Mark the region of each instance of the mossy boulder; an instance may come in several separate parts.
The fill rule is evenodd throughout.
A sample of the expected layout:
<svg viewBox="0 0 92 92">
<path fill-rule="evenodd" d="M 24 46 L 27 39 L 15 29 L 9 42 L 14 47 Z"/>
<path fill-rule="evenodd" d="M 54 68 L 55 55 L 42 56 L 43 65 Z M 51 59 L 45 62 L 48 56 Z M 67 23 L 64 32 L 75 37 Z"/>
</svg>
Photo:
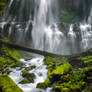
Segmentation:
<svg viewBox="0 0 92 92">
<path fill-rule="evenodd" d="M 47 69 L 51 71 L 53 71 L 56 67 L 57 66 L 61 65 L 62 64 L 67 63 L 67 58 L 61 57 L 63 58 L 56 57 L 58 58 L 53 58 L 48 56 L 47 58 L 46 56 L 45 63 L 47 65 Z"/>
<path fill-rule="evenodd" d="M 72 67 L 69 63 L 64 64 L 59 66 L 56 66 L 56 67 L 52 72 L 48 71 L 48 77 L 46 81 L 42 83 L 38 83 L 37 86 L 37 88 L 46 89 L 46 88 L 51 86 L 54 82 L 60 81 L 62 75 L 63 75 L 70 71 Z"/>
<path fill-rule="evenodd" d="M 51 81 L 49 79 L 49 78 L 45 80 L 46 81 L 42 83 L 38 83 L 36 87 L 42 89 L 44 89 L 45 91 L 46 88 L 51 86 Z"/>
<path fill-rule="evenodd" d="M 64 64 L 59 66 L 56 66 L 56 69 L 51 72 L 48 72 L 48 76 L 52 83 L 56 82 L 54 81 L 59 81 L 62 75 L 67 74 L 65 73 L 69 72 L 72 67 L 69 63 Z"/>
<path fill-rule="evenodd" d="M 12 68 L 21 67 L 23 64 L 19 59 L 21 56 L 20 52 L 14 49 L 9 49 L 5 44 L 4 46 L 1 42 L 0 45 L 0 92 L 23 92 L 12 80 L 8 77 L 9 76 L 4 74 L 8 74 L 12 71 L 8 69 Z M 9 40 L 2 35 L 0 33 L 0 39 L 2 39 L 7 42 L 11 42 Z"/>
<path fill-rule="evenodd" d="M 47 64 L 48 74 L 48 78 L 46 79 L 49 79 L 49 82 L 38 83 L 37 88 L 46 89 L 48 87 L 53 86 L 52 92 L 80 92 L 82 91 L 87 92 L 87 91 L 88 88 L 90 88 L 90 89 L 89 91 L 88 89 L 88 92 L 91 92 L 91 87 L 90 86 L 92 83 L 92 56 L 91 57 L 92 53 L 92 50 L 91 49 L 87 51 L 79 54 L 71 55 L 61 56 L 63 57 L 59 58 L 46 57 L 45 62 L 46 66 Z"/>
<path fill-rule="evenodd" d="M 35 68 L 37 66 L 28 66 L 30 67 L 26 67 L 25 70 L 28 71 L 29 71 Z"/>
<path fill-rule="evenodd" d="M 0 72 L 4 72 L 3 73 L 5 72 L 10 73 L 8 72 L 7 72 L 7 68 L 9 72 L 9 68 L 12 68 L 19 67 L 23 66 L 23 63 L 19 60 L 21 57 L 21 53 L 18 51 L 14 49 L 11 49 L 4 45 L 0 43 Z M 2 39 L 7 42 L 10 42 L 11 43 L 8 39 L 1 34 L 0 35 L 0 39 Z"/>
<path fill-rule="evenodd" d="M 23 92 L 11 79 L 5 74 L 2 76 L 0 76 L 0 92 Z"/>
<path fill-rule="evenodd" d="M 22 72 L 22 76 L 26 79 L 31 83 L 35 82 L 34 81 L 35 76 L 34 73 L 29 73 L 28 71 L 24 70 Z"/>
<path fill-rule="evenodd" d="M 26 84 L 31 82 L 27 79 L 23 79 L 23 80 L 18 83 L 21 84 Z"/>
<path fill-rule="evenodd" d="M 81 81 L 80 81 L 77 83 L 71 83 L 71 81 L 68 81 L 70 82 L 59 84 L 58 84 L 53 88 L 53 92 L 81 92 L 82 88 L 85 84 L 85 82 Z"/>
</svg>

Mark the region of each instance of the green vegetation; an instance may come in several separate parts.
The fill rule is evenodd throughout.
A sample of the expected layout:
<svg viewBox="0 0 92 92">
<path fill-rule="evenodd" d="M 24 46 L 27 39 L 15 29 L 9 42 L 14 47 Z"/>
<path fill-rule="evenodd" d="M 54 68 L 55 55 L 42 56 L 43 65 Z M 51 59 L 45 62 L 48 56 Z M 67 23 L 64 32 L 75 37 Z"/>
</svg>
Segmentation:
<svg viewBox="0 0 92 92">
<path fill-rule="evenodd" d="M 21 84 L 26 84 L 31 82 L 27 79 L 23 79 L 23 80 L 18 83 Z"/>
<path fill-rule="evenodd" d="M 37 88 L 46 89 L 48 87 L 54 86 L 53 87 L 52 92 L 82 92 L 80 91 L 84 90 L 84 92 L 91 92 L 92 90 L 92 85 L 91 87 L 92 83 L 92 55 L 91 57 L 92 53 L 92 50 L 87 50 L 89 51 L 80 54 L 72 55 L 67 56 L 62 58 L 58 58 L 46 57 L 45 62 L 47 66 L 48 72 L 48 77 L 45 82 L 41 83 L 38 83 Z"/>
<path fill-rule="evenodd" d="M 12 71 L 10 70 L 9 69 L 9 68 L 20 67 L 23 65 L 21 61 L 19 59 L 21 56 L 19 51 L 18 53 L 18 51 L 14 49 L 10 49 L 4 45 L 0 43 L 0 75 L 1 73 L 0 78 L 0 92 L 22 92 L 22 90 L 9 78 L 7 74 L 8 74 Z M 0 39 L 2 39 L 6 41 L 11 42 L 5 38 L 5 37 L 0 34 Z"/>
<path fill-rule="evenodd" d="M 23 65 L 21 62 L 21 60 L 20 62 L 18 57 L 20 56 L 20 55 L 18 51 L 9 49 L 5 46 L 3 45 L 1 46 L 0 47 L 0 72 L 8 72 L 4 69 L 6 68 L 15 67 L 19 67 Z"/>
<path fill-rule="evenodd" d="M 28 71 L 29 71 L 35 68 L 37 66 L 28 66 L 30 67 L 26 67 L 25 70 Z"/>
<path fill-rule="evenodd" d="M 46 82 L 40 83 L 37 84 L 37 88 L 46 89 L 46 88 L 51 86 L 51 81 L 49 79 L 48 77 L 45 81 Z"/>
<path fill-rule="evenodd" d="M 23 92 L 11 79 L 5 74 L 2 76 L 0 76 L 0 92 Z"/>
<path fill-rule="evenodd" d="M 61 9 L 60 16 L 61 23 L 62 22 L 69 22 L 75 18 L 75 13 L 74 12 L 70 12 L 65 9 Z"/>
<path fill-rule="evenodd" d="M 1 18 L 3 11 L 5 8 L 9 0 L 0 0 L 0 18 Z"/>
<path fill-rule="evenodd" d="M 22 72 L 22 76 L 25 78 L 20 82 L 20 84 L 33 83 L 34 81 L 35 75 L 32 73 L 27 72 L 29 71 L 23 70 Z"/>
</svg>

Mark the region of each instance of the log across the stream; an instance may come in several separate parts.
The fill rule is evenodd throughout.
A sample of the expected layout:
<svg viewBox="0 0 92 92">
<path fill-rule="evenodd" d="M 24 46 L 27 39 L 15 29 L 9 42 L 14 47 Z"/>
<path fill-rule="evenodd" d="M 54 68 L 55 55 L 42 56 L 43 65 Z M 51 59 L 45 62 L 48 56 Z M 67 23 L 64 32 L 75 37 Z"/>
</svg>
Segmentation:
<svg viewBox="0 0 92 92">
<path fill-rule="evenodd" d="M 14 49 L 28 52 L 36 54 L 42 55 L 46 57 L 47 56 L 56 57 L 60 57 L 60 58 L 64 57 L 67 58 L 68 62 L 73 66 L 75 67 L 78 66 L 76 67 L 84 66 L 84 62 L 81 60 L 76 59 L 79 57 L 84 57 L 90 55 L 88 56 L 92 55 L 92 49 L 90 49 L 85 52 L 75 54 L 71 55 L 61 55 L 48 52 L 35 49 L 31 48 L 18 45 L 13 43 L 7 42 L 1 39 L 0 40 L 0 46 L 2 44 L 8 47 L 9 48 L 10 48 Z"/>
<path fill-rule="evenodd" d="M 10 48 L 14 49 L 28 52 L 41 55 L 45 56 L 58 57 L 67 57 L 78 56 L 84 54 L 90 53 L 92 56 L 92 49 L 87 50 L 86 52 L 78 53 L 71 55 L 64 55 L 56 54 L 49 52 L 39 50 L 28 47 L 18 45 L 18 44 L 13 43 L 4 41 L 5 40 L 0 39 L 0 44 L 4 44 L 5 45 L 9 48 Z"/>
<path fill-rule="evenodd" d="M 1 39 L 0 40 L 0 44 L 4 44 L 5 45 L 9 48 L 11 48 L 24 51 L 37 54 L 45 56 L 57 57 L 61 57 L 61 55 L 56 54 L 48 52 L 35 49 L 23 46 L 18 45 L 13 43 L 7 42 Z"/>
</svg>

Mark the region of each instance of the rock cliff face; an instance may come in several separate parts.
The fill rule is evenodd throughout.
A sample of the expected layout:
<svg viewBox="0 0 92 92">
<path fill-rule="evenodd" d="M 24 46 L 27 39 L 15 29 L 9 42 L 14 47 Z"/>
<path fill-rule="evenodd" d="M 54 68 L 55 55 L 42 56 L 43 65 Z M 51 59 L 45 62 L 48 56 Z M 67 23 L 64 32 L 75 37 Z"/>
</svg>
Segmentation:
<svg viewBox="0 0 92 92">
<path fill-rule="evenodd" d="M 4 9 L 8 3 L 9 0 L 0 0 L 0 17 L 1 17 Z"/>
<path fill-rule="evenodd" d="M 88 16 L 91 8 L 92 0 L 58 0 L 59 2 L 59 6 L 60 8 L 64 8 L 70 11 L 74 11 L 77 15 L 83 17 Z M 86 12 L 86 13 L 85 14 L 85 12 Z"/>
</svg>

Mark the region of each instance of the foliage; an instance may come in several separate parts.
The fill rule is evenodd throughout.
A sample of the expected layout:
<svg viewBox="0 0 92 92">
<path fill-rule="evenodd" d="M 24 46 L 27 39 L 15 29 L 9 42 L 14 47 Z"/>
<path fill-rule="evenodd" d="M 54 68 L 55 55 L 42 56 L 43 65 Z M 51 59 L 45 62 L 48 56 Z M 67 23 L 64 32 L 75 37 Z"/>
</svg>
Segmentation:
<svg viewBox="0 0 92 92">
<path fill-rule="evenodd" d="M 62 22 L 69 22 L 75 18 L 75 16 L 74 12 L 70 12 L 65 9 L 61 9 L 60 16 L 61 23 Z"/>
<path fill-rule="evenodd" d="M 92 87 L 90 86 L 92 82 L 92 55 L 91 57 L 92 53 L 92 50 L 88 50 L 87 52 L 84 52 L 80 54 L 70 55 L 69 55 L 65 57 L 58 58 L 46 57 L 45 62 L 47 64 L 48 74 L 48 78 L 46 78 L 50 81 L 48 82 L 46 81 L 42 83 L 38 83 L 37 88 L 46 89 L 48 87 L 53 86 L 52 92 L 82 92 L 80 91 L 84 90 L 84 92 L 91 92 Z"/>
<path fill-rule="evenodd" d="M 3 11 L 8 3 L 9 0 L 0 0 L 0 17 L 2 15 Z"/>
<path fill-rule="evenodd" d="M 23 92 L 11 79 L 5 74 L 2 76 L 0 76 L 0 92 Z"/>
<path fill-rule="evenodd" d="M 51 82 L 50 82 L 49 78 L 45 80 L 46 81 L 42 83 L 38 83 L 37 86 L 37 88 L 44 89 L 45 89 L 49 86 L 51 86 Z"/>
<path fill-rule="evenodd" d="M 33 83 L 34 81 L 35 75 L 32 73 L 27 72 L 29 71 L 23 70 L 22 72 L 22 76 L 26 79 L 22 80 L 22 83 L 26 81 L 27 84 L 27 82 L 30 83 L 28 82 Z M 21 82 L 20 81 L 20 83 L 21 83 Z"/>
</svg>

